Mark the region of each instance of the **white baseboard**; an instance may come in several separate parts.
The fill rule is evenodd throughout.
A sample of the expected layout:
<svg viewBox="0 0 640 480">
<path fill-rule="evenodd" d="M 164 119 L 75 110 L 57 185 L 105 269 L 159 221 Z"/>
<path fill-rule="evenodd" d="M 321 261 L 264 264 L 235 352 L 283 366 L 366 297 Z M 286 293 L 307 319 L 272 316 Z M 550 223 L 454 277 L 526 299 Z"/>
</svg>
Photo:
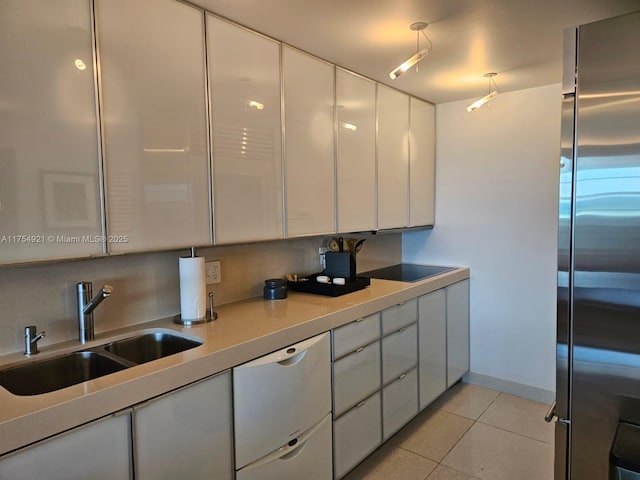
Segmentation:
<svg viewBox="0 0 640 480">
<path fill-rule="evenodd" d="M 462 379 L 463 382 L 478 385 L 535 401 L 548 404 L 552 403 L 556 397 L 555 392 L 531 386 L 472 372 L 468 372 Z"/>
</svg>

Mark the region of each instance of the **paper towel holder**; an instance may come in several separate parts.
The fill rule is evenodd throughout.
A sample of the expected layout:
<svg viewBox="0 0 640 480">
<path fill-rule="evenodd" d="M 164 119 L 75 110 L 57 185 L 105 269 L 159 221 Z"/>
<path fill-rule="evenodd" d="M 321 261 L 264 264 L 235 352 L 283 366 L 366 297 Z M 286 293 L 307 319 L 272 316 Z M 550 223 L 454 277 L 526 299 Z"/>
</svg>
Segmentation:
<svg viewBox="0 0 640 480">
<path fill-rule="evenodd" d="M 174 317 L 173 322 L 180 325 L 185 326 L 189 326 L 198 325 L 210 322 L 215 320 L 218 318 L 218 314 L 214 309 L 214 293 L 209 291 L 208 298 L 208 307 L 205 316 L 197 319 L 183 319 L 181 315 L 179 314 Z"/>
</svg>

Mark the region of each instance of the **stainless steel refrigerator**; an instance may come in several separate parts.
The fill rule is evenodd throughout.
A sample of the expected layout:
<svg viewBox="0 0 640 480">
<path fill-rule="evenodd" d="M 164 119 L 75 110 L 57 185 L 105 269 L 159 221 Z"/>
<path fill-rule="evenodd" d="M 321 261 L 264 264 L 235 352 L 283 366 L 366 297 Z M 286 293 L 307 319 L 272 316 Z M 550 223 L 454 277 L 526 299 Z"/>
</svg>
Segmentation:
<svg viewBox="0 0 640 480">
<path fill-rule="evenodd" d="M 555 411 L 550 410 L 548 417 L 556 418 L 556 451 L 555 480 L 570 480 L 640 479 L 640 464 L 640 370 L 640 12 L 572 28 L 565 38 L 565 78 L 563 82 L 562 148 L 560 172 L 557 322 L 557 395 Z"/>
</svg>

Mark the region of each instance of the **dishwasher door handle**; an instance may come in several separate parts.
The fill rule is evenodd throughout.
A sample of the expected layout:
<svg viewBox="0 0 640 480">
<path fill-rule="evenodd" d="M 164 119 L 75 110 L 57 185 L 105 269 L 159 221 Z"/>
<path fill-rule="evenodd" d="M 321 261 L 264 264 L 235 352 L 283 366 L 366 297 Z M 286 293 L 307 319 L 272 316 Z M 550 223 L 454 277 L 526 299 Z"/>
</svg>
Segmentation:
<svg viewBox="0 0 640 480">
<path fill-rule="evenodd" d="M 311 338 L 264 356 L 241 365 L 234 368 L 234 370 L 242 370 L 276 364 L 284 366 L 294 365 L 302 360 L 308 351 L 317 346 L 323 339 L 330 334 L 324 333 Z"/>
</svg>

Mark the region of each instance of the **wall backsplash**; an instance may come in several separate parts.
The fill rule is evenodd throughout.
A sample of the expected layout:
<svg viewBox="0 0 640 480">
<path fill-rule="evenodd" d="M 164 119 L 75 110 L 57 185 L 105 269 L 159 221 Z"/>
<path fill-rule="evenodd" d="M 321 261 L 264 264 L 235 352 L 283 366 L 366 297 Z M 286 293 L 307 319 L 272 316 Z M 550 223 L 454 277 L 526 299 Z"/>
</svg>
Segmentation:
<svg viewBox="0 0 640 480">
<path fill-rule="evenodd" d="M 176 314 L 180 311 L 178 268 L 178 257 L 188 252 L 181 251 L 141 254 L 19 267 L 5 267 L 0 270 L 0 355 L 23 350 L 24 326 L 37 325 L 38 331 L 47 330 L 47 337 L 42 341 L 42 345 L 76 339 L 77 331 L 75 284 L 80 281 L 92 281 L 95 289 L 106 283 L 113 285 L 115 293 L 94 312 L 96 332 L 103 332 Z M 229 246 L 212 247 L 198 250 L 198 255 L 205 256 L 207 260 L 221 260 L 222 283 L 208 286 L 214 292 L 217 305 L 262 295 L 264 279 L 282 277 L 287 273 L 313 273 L 319 270 L 318 248 L 326 245 L 326 236 Z M 402 234 L 367 235 L 363 250 L 358 255 L 358 272 L 401 262 L 402 256 Z"/>
</svg>

